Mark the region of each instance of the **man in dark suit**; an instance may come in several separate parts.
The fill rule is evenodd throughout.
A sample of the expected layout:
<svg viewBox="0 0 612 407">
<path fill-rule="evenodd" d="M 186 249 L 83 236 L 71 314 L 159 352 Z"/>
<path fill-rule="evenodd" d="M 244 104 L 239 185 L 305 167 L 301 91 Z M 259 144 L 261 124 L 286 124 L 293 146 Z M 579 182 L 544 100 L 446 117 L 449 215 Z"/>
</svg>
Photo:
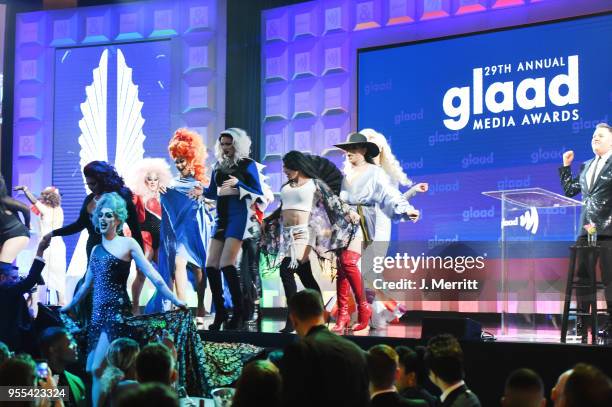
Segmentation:
<svg viewBox="0 0 612 407">
<path fill-rule="evenodd" d="M 395 349 L 399 358 L 399 374 L 395 384 L 401 396 L 408 399 L 417 399 L 426 401 L 429 407 L 437 407 L 437 397 L 433 396 L 424 386 L 427 381 L 427 370 L 424 364 L 424 357 L 426 350 L 423 346 L 418 346 L 413 350 L 405 346 L 397 346 Z"/>
<path fill-rule="evenodd" d="M 57 386 L 68 386 L 70 396 L 68 401 L 64 401 L 64 405 L 70 407 L 86 407 L 86 395 L 84 382 L 77 376 L 66 370 L 67 365 L 75 364 L 78 358 L 77 345 L 70 334 L 65 328 L 59 327 L 51 327 L 44 330 L 39 338 L 41 355 L 46 359 L 54 376 L 57 376 Z"/>
<path fill-rule="evenodd" d="M 477 396 L 469 390 L 464 381 L 463 357 L 463 353 L 460 345 L 456 338 L 448 334 L 434 336 L 428 342 L 425 360 L 429 370 L 429 377 L 433 384 L 437 386 L 442 392 L 440 397 L 441 407 L 480 407 L 481 405 Z"/>
<path fill-rule="evenodd" d="M 4 268 L 0 270 L 0 341 L 6 343 L 11 350 L 17 352 L 30 352 L 34 351 L 34 340 L 32 331 L 32 320 L 24 294 L 30 291 L 37 283 L 40 279 L 45 263 L 42 257 L 44 251 L 49 245 L 50 241 L 50 237 L 41 239 L 37 250 L 36 257 L 26 278 L 20 281 L 18 271 L 12 268 L 8 269 Z"/>
<path fill-rule="evenodd" d="M 612 128 L 607 124 L 602 123 L 597 125 L 592 138 L 591 144 L 595 157 L 582 164 L 579 176 L 574 178 L 570 168 L 574 158 L 574 151 L 568 151 L 563 154 L 563 166 L 559 170 L 562 185 L 566 196 L 572 197 L 582 193 L 583 206 L 580 223 L 580 235 L 578 239 L 578 244 L 586 244 L 587 236 L 586 225 L 593 225 L 597 234 L 597 239 L 601 246 L 612 248 L 612 161 L 610 157 L 612 153 Z M 608 323 L 601 333 L 610 339 L 612 327 L 612 250 L 602 250 L 600 256 L 603 283 L 606 285 L 605 294 L 608 311 Z M 577 292 L 578 308 L 581 312 L 588 312 L 591 305 L 588 288 L 578 288 Z M 587 267 L 586 258 L 579 258 L 577 275 L 580 283 L 585 284 L 589 283 L 589 273 Z M 578 323 L 578 329 L 586 340 L 586 334 L 580 317 Z"/>
<path fill-rule="evenodd" d="M 324 308 L 321 296 L 317 291 L 307 289 L 294 294 L 289 301 L 289 312 L 290 318 L 300 339 L 286 348 L 283 357 L 278 363 L 283 383 L 281 399 L 282 406 L 303 406 L 316 407 L 339 406 L 364 407 L 369 405 L 368 378 L 365 353 L 354 343 L 329 331 L 325 325 L 324 316 Z"/>
<path fill-rule="evenodd" d="M 373 347 L 368 351 L 367 358 L 368 370 L 370 382 L 369 388 L 371 400 L 371 407 L 428 407 L 426 400 L 412 400 L 406 399 L 399 395 L 394 384 L 399 375 L 399 358 L 394 349 L 387 345 L 380 344 Z"/>
</svg>

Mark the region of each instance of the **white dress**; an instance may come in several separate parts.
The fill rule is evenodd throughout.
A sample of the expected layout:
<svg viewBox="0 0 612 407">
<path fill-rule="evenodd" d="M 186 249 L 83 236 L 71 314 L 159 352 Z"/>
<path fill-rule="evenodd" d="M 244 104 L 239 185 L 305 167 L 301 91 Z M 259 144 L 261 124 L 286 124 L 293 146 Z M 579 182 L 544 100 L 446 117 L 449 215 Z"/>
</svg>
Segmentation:
<svg viewBox="0 0 612 407">
<path fill-rule="evenodd" d="M 46 263 L 45 267 L 41 273 L 48 289 L 55 291 L 63 295 L 65 294 L 66 264 L 66 247 L 61 236 L 56 236 L 51 239 L 50 245 L 42 255 Z M 38 200 L 35 205 L 40 213 L 40 218 L 41 236 L 44 236 L 54 230 L 62 227 L 64 219 L 63 210 L 60 206 L 53 208 L 43 204 Z"/>
<path fill-rule="evenodd" d="M 403 195 L 399 190 L 398 184 L 393 182 L 385 171 L 380 167 L 370 164 L 368 169 L 349 184 L 345 176 L 343 181 L 340 197 L 355 209 L 360 204 L 365 221 L 369 236 L 372 241 L 377 242 L 375 246 L 370 248 L 371 255 L 383 257 L 387 255 L 387 250 L 391 236 L 392 222 L 393 218 L 406 219 L 404 215 L 408 210 L 415 209 L 407 200 L 417 194 L 415 186 Z M 372 328 L 383 328 L 389 321 L 394 319 L 397 315 L 386 308 L 383 301 L 375 300 L 372 305 L 372 313 L 370 324 Z M 366 274 L 365 278 L 367 287 L 368 280 L 373 276 Z"/>
</svg>

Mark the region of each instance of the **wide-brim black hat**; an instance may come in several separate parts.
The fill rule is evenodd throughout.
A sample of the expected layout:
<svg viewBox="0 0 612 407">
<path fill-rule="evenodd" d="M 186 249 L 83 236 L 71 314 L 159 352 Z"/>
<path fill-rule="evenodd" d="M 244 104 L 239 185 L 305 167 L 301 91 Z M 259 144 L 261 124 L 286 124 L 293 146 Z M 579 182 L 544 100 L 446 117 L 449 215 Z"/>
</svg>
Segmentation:
<svg viewBox="0 0 612 407">
<path fill-rule="evenodd" d="M 350 147 L 366 147 L 368 156 L 374 157 L 378 156 L 380 152 L 379 147 L 375 143 L 368 141 L 366 136 L 360 133 L 352 133 L 347 137 L 347 141 L 345 143 L 337 144 L 333 145 L 339 148 L 345 150 Z"/>
</svg>

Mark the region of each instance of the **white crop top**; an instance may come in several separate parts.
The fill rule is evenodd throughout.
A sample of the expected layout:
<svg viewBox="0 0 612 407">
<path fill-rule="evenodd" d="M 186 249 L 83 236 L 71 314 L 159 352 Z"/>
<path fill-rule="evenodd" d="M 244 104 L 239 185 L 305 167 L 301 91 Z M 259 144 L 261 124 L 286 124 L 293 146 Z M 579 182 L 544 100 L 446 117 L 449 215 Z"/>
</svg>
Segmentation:
<svg viewBox="0 0 612 407">
<path fill-rule="evenodd" d="M 290 210 L 288 209 L 310 212 L 312 208 L 313 196 L 316 188 L 313 180 L 311 179 L 299 187 L 292 187 L 287 183 L 281 190 L 282 209 L 285 210 Z"/>
</svg>

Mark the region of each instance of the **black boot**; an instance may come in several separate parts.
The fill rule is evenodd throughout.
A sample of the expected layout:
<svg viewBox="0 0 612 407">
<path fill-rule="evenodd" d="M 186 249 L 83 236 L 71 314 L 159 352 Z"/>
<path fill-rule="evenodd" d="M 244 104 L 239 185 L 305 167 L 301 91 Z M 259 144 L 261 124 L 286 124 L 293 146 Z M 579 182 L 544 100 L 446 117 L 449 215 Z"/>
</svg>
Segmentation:
<svg viewBox="0 0 612 407">
<path fill-rule="evenodd" d="M 280 275 L 283 286 L 285 293 L 287 306 L 290 298 L 297 292 L 297 287 L 294 276 L 294 272 L 298 269 L 292 269 L 288 267 L 292 259 L 285 257 L 281 263 L 280 268 Z M 287 310 L 286 324 L 284 328 L 283 328 L 278 332 L 285 333 L 290 333 L 294 331 L 294 327 L 289 317 L 289 314 Z"/>
<path fill-rule="evenodd" d="M 212 299 L 215 309 L 215 317 L 213 323 L 209 325 L 208 330 L 218 331 L 226 320 L 227 316 L 224 306 L 223 290 L 221 278 L 221 272 L 217 268 L 211 267 L 206 267 L 206 272 L 212 295 Z"/>
<path fill-rule="evenodd" d="M 231 319 L 225 324 L 225 328 L 231 330 L 242 330 L 244 321 L 243 316 L 242 292 L 238 272 L 235 266 L 227 266 L 220 269 L 226 279 L 231 296 L 233 307 L 233 311 Z"/>
<path fill-rule="evenodd" d="M 297 273 L 304 287 L 308 289 L 312 289 L 317 291 L 321 294 L 321 290 L 316 280 L 313 275 L 310 261 L 300 264 L 297 269 Z"/>
</svg>

